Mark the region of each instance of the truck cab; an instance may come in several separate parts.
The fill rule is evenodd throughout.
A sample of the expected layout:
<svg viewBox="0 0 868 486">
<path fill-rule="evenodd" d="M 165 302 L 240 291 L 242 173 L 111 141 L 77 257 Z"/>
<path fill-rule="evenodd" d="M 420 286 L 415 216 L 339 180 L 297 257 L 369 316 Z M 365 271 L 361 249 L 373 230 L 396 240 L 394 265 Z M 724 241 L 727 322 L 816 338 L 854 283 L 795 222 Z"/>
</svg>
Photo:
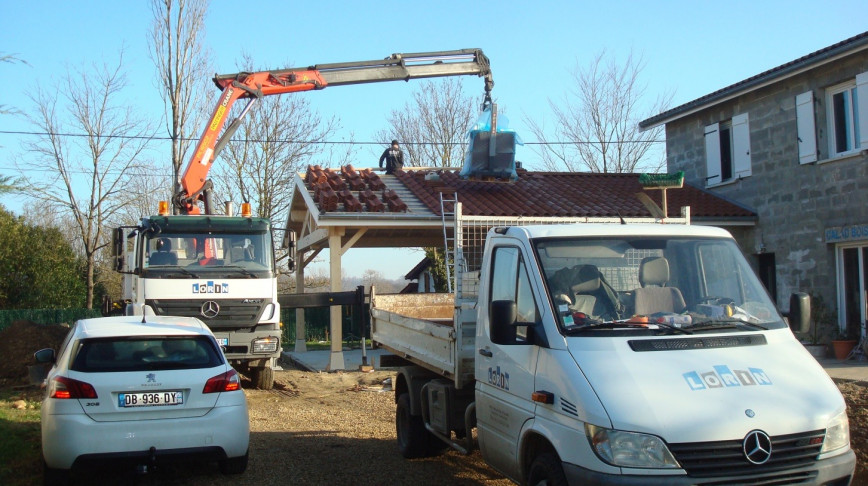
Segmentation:
<svg viewBox="0 0 868 486">
<path fill-rule="evenodd" d="M 272 388 L 274 361 L 280 354 L 280 308 L 277 301 L 276 278 L 271 223 L 266 218 L 180 215 L 146 217 L 138 227 L 119 228 L 115 235 L 115 247 L 118 258 L 118 270 L 124 273 L 124 314 L 197 317 L 208 325 L 232 364 L 243 371 L 249 371 L 254 382 L 260 388 Z"/>
<path fill-rule="evenodd" d="M 489 232 L 480 275 L 476 333 L 475 412 L 479 446 L 487 463 L 520 484 L 692 484 L 849 484 L 855 467 L 844 400 L 827 374 L 799 343 L 731 237 L 721 229 L 670 225 L 586 225 L 500 227 Z"/>
</svg>

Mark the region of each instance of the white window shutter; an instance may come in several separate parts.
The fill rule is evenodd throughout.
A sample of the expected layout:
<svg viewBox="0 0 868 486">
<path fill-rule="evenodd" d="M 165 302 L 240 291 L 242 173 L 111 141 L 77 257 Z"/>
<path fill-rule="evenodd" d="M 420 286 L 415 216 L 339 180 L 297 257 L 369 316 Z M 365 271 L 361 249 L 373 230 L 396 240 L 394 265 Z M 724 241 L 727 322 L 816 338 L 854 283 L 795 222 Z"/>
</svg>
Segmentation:
<svg viewBox="0 0 868 486">
<path fill-rule="evenodd" d="M 733 173 L 734 178 L 746 177 L 751 175 L 750 139 L 748 113 L 743 113 L 732 118 L 733 162 Z"/>
<path fill-rule="evenodd" d="M 713 185 L 721 182 L 721 161 L 719 131 L 719 124 L 717 123 L 705 127 L 706 166 L 707 167 L 706 176 L 706 185 Z"/>
<path fill-rule="evenodd" d="M 813 97 L 813 92 L 809 91 L 796 96 L 796 107 L 797 137 L 800 164 L 814 163 L 817 159 L 817 151 L 815 119 Z"/>
<path fill-rule="evenodd" d="M 860 142 L 859 147 L 862 150 L 868 150 L 868 72 L 864 72 L 856 76 L 857 114 L 857 118 L 859 125 L 859 129 L 858 133 Z"/>
</svg>

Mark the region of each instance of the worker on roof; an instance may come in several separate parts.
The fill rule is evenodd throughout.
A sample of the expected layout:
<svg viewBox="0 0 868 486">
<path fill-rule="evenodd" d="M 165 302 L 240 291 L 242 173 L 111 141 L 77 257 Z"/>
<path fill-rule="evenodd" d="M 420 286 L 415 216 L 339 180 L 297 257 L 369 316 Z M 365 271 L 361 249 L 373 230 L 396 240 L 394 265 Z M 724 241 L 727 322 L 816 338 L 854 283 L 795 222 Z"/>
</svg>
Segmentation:
<svg viewBox="0 0 868 486">
<path fill-rule="evenodd" d="M 379 160 L 379 167 L 383 169 L 383 161 L 386 160 L 386 170 L 385 174 L 392 174 L 395 170 L 403 168 L 403 153 L 400 148 L 397 140 L 392 140 L 391 146 L 385 149 Z"/>
</svg>

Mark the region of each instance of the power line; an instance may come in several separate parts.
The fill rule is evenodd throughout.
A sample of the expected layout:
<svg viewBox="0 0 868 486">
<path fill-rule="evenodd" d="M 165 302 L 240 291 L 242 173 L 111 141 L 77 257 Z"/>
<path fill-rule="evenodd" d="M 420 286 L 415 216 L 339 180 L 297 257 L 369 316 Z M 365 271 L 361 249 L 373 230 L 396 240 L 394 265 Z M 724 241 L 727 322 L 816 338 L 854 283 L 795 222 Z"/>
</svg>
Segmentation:
<svg viewBox="0 0 868 486">
<path fill-rule="evenodd" d="M 386 141 L 310 141 L 286 139 L 278 139 L 274 140 L 251 138 L 231 138 L 230 142 L 261 143 L 297 143 L 313 145 L 319 144 L 326 145 L 385 145 Z M 523 142 L 523 145 L 579 145 L 649 143 L 665 143 L 665 140 L 625 140 L 621 141 L 547 141 Z M 0 130 L 0 134 L 9 135 L 42 136 L 50 136 L 76 138 L 84 138 L 92 136 L 88 134 L 52 132 L 12 131 Z M 99 137 L 104 139 L 147 140 L 168 141 L 173 139 L 167 136 L 123 135 L 100 135 Z M 403 145 L 463 145 L 469 142 L 402 142 Z M 198 138 L 182 137 L 177 137 L 178 140 L 187 141 L 198 141 Z"/>
</svg>

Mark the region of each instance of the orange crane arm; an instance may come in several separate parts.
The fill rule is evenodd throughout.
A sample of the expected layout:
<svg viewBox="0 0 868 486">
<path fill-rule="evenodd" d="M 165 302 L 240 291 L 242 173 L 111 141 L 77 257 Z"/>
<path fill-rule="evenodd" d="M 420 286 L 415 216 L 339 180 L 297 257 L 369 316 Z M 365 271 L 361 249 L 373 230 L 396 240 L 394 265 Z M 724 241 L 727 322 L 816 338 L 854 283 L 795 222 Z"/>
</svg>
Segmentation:
<svg viewBox="0 0 868 486">
<path fill-rule="evenodd" d="M 216 157 L 240 125 L 242 119 L 257 100 L 263 96 L 322 89 L 328 86 L 335 86 L 462 75 L 476 75 L 485 79 L 485 103 L 490 105 L 493 82 L 489 61 L 479 48 L 458 50 L 405 54 L 394 54 L 382 60 L 313 65 L 309 67 L 215 76 L 213 80 L 222 93 L 180 181 L 173 200 L 176 207 L 184 214 L 200 214 L 198 202 L 203 200 L 206 214 L 211 212 L 209 171 Z M 220 135 L 231 107 L 239 98 L 246 98 L 250 100 L 239 116 Z"/>
</svg>

